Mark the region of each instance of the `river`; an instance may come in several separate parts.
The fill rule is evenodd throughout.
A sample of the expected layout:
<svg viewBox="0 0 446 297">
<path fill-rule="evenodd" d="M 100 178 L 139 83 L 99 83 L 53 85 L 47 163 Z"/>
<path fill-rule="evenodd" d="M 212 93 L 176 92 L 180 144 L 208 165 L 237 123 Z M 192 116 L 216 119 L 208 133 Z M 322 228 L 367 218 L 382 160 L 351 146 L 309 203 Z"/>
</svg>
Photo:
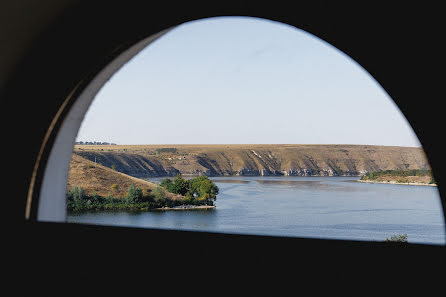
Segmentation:
<svg viewBox="0 0 446 297">
<path fill-rule="evenodd" d="M 217 232 L 227 233 L 282 236 L 313 238 L 358 240 L 365 241 L 382 241 L 393 235 L 407 233 L 409 242 L 427 244 L 446 244 L 445 225 L 439 193 L 437 187 L 401 185 L 360 183 L 356 181 L 359 177 L 211 177 L 220 189 L 216 202 L 216 209 L 203 210 L 131 212 L 94 212 L 68 215 L 67 222 L 151 228 Z M 161 178 L 153 178 L 148 181 L 160 182 Z"/>
</svg>

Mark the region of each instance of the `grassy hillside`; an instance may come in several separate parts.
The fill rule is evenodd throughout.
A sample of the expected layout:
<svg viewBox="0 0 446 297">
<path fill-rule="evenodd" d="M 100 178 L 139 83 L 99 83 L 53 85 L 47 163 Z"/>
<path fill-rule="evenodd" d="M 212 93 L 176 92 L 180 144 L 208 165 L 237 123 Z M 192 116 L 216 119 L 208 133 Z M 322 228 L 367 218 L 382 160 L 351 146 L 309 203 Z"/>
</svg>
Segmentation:
<svg viewBox="0 0 446 297">
<path fill-rule="evenodd" d="M 75 145 L 74 154 L 99 163 L 109 168 L 113 167 L 118 171 L 134 176 L 173 176 L 179 173 L 186 175 L 264 175 L 324 176 L 357 176 L 374 171 L 402 169 L 430 169 L 422 148 L 387 146 L 359 145 L 308 145 L 276 144 L 266 145 L 259 144 L 255 145 L 111 145 L 107 146 L 97 145 Z"/>
<path fill-rule="evenodd" d="M 119 198 L 125 197 L 131 184 L 141 188 L 145 192 L 154 189 L 157 185 L 140 179 L 129 176 L 88 160 L 77 155 L 73 154 L 70 166 L 69 176 L 67 188 L 68 191 L 74 187 L 79 186 L 84 189 L 87 195 L 92 195 L 93 191 L 99 195 L 105 197 L 110 194 L 114 197 Z M 167 197 L 173 200 L 179 200 L 183 198 L 182 196 L 166 192 Z M 117 187 L 112 185 L 119 185 Z"/>
<path fill-rule="evenodd" d="M 388 183 L 409 184 L 432 185 L 437 185 L 430 170 L 384 170 L 386 171 L 371 172 L 361 177 L 361 181 L 370 182 Z"/>
</svg>

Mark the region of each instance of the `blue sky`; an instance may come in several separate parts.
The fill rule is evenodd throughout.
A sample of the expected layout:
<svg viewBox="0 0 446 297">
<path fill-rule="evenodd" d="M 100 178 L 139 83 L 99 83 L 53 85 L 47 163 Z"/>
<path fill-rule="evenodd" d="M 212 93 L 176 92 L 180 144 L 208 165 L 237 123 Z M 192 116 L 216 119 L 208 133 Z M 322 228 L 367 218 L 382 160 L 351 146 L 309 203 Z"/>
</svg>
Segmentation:
<svg viewBox="0 0 446 297">
<path fill-rule="evenodd" d="M 110 79 L 97 95 L 84 120 L 77 137 L 77 141 L 103 141 L 121 144 L 215 144 L 226 143 L 249 144 L 253 143 L 360 144 L 411 146 L 420 146 L 419 142 L 405 118 L 384 90 L 360 65 L 328 43 L 302 30 L 283 24 L 263 19 L 242 17 L 220 17 L 189 22 L 175 28 L 140 52 Z"/>
</svg>

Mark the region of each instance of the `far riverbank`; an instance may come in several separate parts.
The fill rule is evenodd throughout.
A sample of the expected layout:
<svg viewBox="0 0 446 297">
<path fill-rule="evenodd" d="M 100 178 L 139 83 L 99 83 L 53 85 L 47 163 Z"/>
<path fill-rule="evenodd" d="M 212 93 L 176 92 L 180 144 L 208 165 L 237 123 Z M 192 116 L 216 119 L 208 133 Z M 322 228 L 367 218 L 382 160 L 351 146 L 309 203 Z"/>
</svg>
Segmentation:
<svg viewBox="0 0 446 297">
<path fill-rule="evenodd" d="M 168 207 L 164 207 L 152 209 L 152 211 L 160 211 L 179 210 L 201 210 L 214 209 L 217 207 L 214 205 L 178 205 L 180 206 Z"/>
<path fill-rule="evenodd" d="M 375 183 L 386 184 L 403 185 L 423 186 L 432 186 L 436 187 L 438 185 L 436 184 L 418 183 L 410 182 L 406 183 L 402 183 L 394 181 L 383 181 L 365 180 L 357 180 L 357 182 L 368 183 Z"/>
</svg>

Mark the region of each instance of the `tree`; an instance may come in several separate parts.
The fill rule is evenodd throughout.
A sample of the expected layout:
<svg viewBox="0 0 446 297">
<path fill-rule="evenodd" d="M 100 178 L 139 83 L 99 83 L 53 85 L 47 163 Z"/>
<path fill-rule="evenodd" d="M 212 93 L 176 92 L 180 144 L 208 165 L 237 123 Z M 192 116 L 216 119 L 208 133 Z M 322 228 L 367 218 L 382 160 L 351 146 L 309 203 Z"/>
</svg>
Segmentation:
<svg viewBox="0 0 446 297">
<path fill-rule="evenodd" d="M 135 203 L 142 202 L 143 198 L 143 193 L 141 188 L 137 187 L 136 187 L 132 184 L 131 184 L 128 191 L 127 196 L 127 201 L 130 203 Z"/>
<path fill-rule="evenodd" d="M 189 190 L 189 182 L 185 179 L 183 178 L 181 174 L 175 175 L 173 188 L 174 193 L 179 194 L 184 196 Z"/>
<path fill-rule="evenodd" d="M 177 174 L 179 175 L 176 175 L 173 182 L 168 178 L 164 179 L 161 183 L 161 186 L 168 191 L 172 193 L 179 194 L 184 196 L 189 190 L 189 182 L 185 179 L 183 178 L 181 174 Z"/>
<path fill-rule="evenodd" d="M 158 186 L 153 189 L 152 192 L 154 196 L 154 201 L 160 206 L 164 206 L 164 205 L 166 201 L 166 193 L 163 187 Z"/>
<path fill-rule="evenodd" d="M 83 189 L 79 186 L 74 186 L 68 193 L 68 200 L 78 201 L 81 200 L 86 197 L 86 195 Z"/>
<path fill-rule="evenodd" d="M 172 180 L 168 179 L 170 178 L 167 178 L 163 179 L 160 185 L 165 189 L 170 192 L 173 192 L 174 188 L 174 184 L 173 184 Z"/>
<path fill-rule="evenodd" d="M 220 189 L 206 176 L 200 176 L 189 180 L 189 184 L 190 188 L 189 193 L 194 197 L 198 199 L 196 200 L 202 201 L 206 204 L 213 205 L 213 201 L 215 201 L 218 193 Z"/>
</svg>

